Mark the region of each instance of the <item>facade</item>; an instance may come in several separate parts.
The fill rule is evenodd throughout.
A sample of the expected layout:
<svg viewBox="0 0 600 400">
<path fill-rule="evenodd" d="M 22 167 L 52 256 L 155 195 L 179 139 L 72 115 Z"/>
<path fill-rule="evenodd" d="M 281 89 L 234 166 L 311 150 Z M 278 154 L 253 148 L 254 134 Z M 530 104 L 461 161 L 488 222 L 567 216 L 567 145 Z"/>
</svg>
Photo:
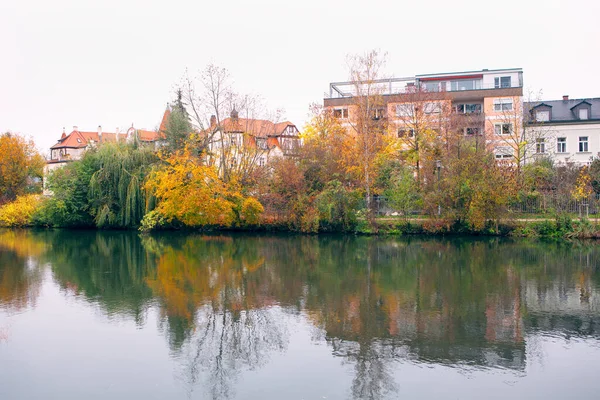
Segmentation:
<svg viewBox="0 0 600 400">
<path fill-rule="evenodd" d="M 498 159 L 512 159 L 522 134 L 523 86 L 523 74 L 520 68 L 417 75 L 413 77 L 376 80 L 369 84 L 371 93 L 375 93 L 382 99 L 380 108 L 376 110 L 373 117 L 386 119 L 389 133 L 403 137 L 409 137 L 414 134 L 416 119 L 427 124 L 440 135 L 445 130 L 457 131 L 466 136 L 482 137 L 487 146 L 491 146 Z M 324 107 L 332 112 L 334 116 L 342 120 L 343 125 L 350 127 L 356 111 L 354 98 L 358 95 L 363 95 L 363 85 L 352 82 L 337 82 L 330 84 L 330 91 L 325 95 Z"/>
<path fill-rule="evenodd" d="M 216 117 L 211 118 L 211 130 L 214 136 L 209 147 L 210 153 L 215 154 L 219 153 L 220 146 L 227 146 L 229 162 L 233 164 L 255 164 L 263 167 L 276 158 L 285 157 L 297 157 L 301 143 L 298 127 L 289 121 L 275 123 L 268 120 L 239 118 L 238 112 L 234 109 L 229 117 L 217 124 Z"/>
<path fill-rule="evenodd" d="M 551 157 L 556 163 L 563 164 L 587 165 L 595 158 L 600 157 L 600 98 L 582 99 L 571 99 L 564 95 L 562 100 L 555 100 L 525 103 L 525 124 L 528 137 L 537 144 L 533 156 L 528 160 L 534 160 L 540 157 Z"/>
</svg>

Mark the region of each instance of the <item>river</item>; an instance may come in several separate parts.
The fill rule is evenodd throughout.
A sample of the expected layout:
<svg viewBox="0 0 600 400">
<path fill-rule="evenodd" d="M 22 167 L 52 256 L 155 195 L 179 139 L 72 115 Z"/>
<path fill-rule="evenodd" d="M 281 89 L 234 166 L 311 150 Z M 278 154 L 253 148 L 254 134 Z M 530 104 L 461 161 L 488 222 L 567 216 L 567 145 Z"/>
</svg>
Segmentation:
<svg viewBox="0 0 600 400">
<path fill-rule="evenodd" d="M 233 234 L 206 235 L 168 232 L 157 235 L 140 235 L 136 232 L 0 230 L 0 399 L 400 399 L 532 399 L 599 398 L 600 386 L 600 246 L 592 242 L 555 243 L 524 239 L 320 236 L 288 236 Z"/>
</svg>

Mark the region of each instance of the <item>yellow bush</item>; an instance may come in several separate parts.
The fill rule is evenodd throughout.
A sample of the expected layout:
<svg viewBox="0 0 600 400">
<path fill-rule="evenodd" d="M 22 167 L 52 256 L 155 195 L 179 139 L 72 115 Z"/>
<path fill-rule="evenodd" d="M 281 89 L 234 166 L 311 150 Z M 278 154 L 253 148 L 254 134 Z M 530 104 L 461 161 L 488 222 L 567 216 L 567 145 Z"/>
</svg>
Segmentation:
<svg viewBox="0 0 600 400">
<path fill-rule="evenodd" d="M 243 201 L 241 213 L 241 217 L 245 224 L 250 225 L 258 225 L 260 220 L 260 216 L 264 211 L 262 204 L 256 199 L 252 197 L 248 197 Z"/>
<path fill-rule="evenodd" d="M 34 213 L 42 203 L 42 197 L 38 195 L 26 195 L 24 196 L 20 196 L 14 201 L 0 207 L 0 227 L 21 227 L 30 225 Z"/>
</svg>

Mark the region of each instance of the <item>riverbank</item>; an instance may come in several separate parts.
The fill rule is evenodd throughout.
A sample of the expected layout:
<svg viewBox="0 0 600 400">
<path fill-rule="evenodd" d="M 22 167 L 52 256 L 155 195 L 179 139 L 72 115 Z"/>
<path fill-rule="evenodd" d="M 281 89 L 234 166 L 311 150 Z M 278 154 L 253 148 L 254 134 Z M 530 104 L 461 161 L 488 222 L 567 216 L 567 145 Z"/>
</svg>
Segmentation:
<svg viewBox="0 0 600 400">
<path fill-rule="evenodd" d="M 347 229 L 330 229 L 307 233 L 299 231 L 284 221 L 271 221 L 254 225 L 235 226 L 231 227 L 209 226 L 196 227 L 176 226 L 163 227 L 154 231 L 205 232 L 235 232 L 297 234 L 304 235 L 327 234 L 338 234 L 376 236 L 399 236 L 408 235 L 431 236 L 450 236 L 454 235 L 469 236 L 485 236 L 564 239 L 600 239 L 600 219 L 574 218 L 569 216 L 543 217 L 538 216 L 531 218 L 506 218 L 499 221 L 488 221 L 483 229 L 477 230 L 459 221 L 450 221 L 438 218 L 424 217 L 411 218 L 393 217 L 385 217 L 377 218 L 369 223 L 366 219 L 360 219 L 352 226 Z M 4 226 L 0 223 L 0 228 L 18 228 L 80 230 L 107 230 L 89 226 L 51 227 L 33 223 L 16 226 Z M 137 230 L 135 229 L 118 229 L 122 230 Z"/>
</svg>

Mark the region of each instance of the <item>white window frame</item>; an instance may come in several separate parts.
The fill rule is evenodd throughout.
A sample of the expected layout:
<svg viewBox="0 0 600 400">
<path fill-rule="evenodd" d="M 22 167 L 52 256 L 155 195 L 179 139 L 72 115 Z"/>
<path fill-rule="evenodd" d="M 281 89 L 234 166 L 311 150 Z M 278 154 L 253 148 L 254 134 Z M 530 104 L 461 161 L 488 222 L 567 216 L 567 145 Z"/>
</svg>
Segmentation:
<svg viewBox="0 0 600 400">
<path fill-rule="evenodd" d="M 498 159 L 505 159 L 512 158 L 514 155 L 514 150 L 512 147 L 508 146 L 500 146 L 495 149 L 495 158 Z"/>
<path fill-rule="evenodd" d="M 502 136 L 511 135 L 513 132 L 512 124 L 510 123 L 495 123 L 494 126 L 494 134 Z M 504 134 L 504 126 L 508 126 L 508 132 Z"/>
<path fill-rule="evenodd" d="M 536 121 L 539 122 L 548 122 L 550 119 L 550 111 L 548 110 L 537 110 L 536 113 Z"/>
<path fill-rule="evenodd" d="M 348 119 L 349 111 L 348 113 L 348 108 L 344 107 L 345 108 L 334 108 L 333 113 L 335 118 L 342 119 Z M 341 115 L 336 115 L 338 113 Z"/>
<path fill-rule="evenodd" d="M 396 107 L 396 116 L 399 117 L 410 117 L 414 116 L 415 110 L 414 103 L 404 103 L 402 104 L 397 104 Z"/>
<path fill-rule="evenodd" d="M 561 137 L 557 138 L 557 153 L 561 154 L 566 153 L 567 153 L 567 144 L 566 137 Z"/>
<path fill-rule="evenodd" d="M 503 76 L 499 77 L 495 77 L 494 80 L 494 88 L 499 89 L 504 88 L 508 88 L 512 87 L 512 77 L 510 76 Z M 502 83 L 502 79 L 508 79 L 508 86 L 504 86 Z"/>
<path fill-rule="evenodd" d="M 513 100 L 510 98 L 497 98 L 499 99 L 494 99 L 494 111 L 496 112 L 511 111 L 513 110 Z"/>
<path fill-rule="evenodd" d="M 580 108 L 578 111 L 578 116 L 580 120 L 588 120 L 589 118 L 589 110 L 586 108 Z M 586 113 L 584 114 L 586 115 L 582 116 L 582 112 Z"/>
<path fill-rule="evenodd" d="M 397 131 L 397 137 L 400 138 L 414 138 L 415 136 L 415 132 L 413 128 L 411 128 L 399 127 Z M 402 134 L 400 133 L 403 132 Z"/>
<path fill-rule="evenodd" d="M 578 147 L 579 153 L 585 153 L 589 152 L 589 136 L 579 136 L 579 145 Z M 581 140 L 584 139 L 585 137 L 585 140 Z"/>
<path fill-rule="evenodd" d="M 537 138 L 536 141 L 536 154 L 544 154 L 546 153 L 545 144 L 545 138 Z"/>
<path fill-rule="evenodd" d="M 266 162 L 264 155 L 263 157 L 260 157 L 259 160 L 259 166 L 265 166 Z"/>
<path fill-rule="evenodd" d="M 427 102 L 423 104 L 423 110 L 425 114 L 437 114 L 441 113 L 442 109 L 441 103 L 437 102 Z"/>
</svg>

